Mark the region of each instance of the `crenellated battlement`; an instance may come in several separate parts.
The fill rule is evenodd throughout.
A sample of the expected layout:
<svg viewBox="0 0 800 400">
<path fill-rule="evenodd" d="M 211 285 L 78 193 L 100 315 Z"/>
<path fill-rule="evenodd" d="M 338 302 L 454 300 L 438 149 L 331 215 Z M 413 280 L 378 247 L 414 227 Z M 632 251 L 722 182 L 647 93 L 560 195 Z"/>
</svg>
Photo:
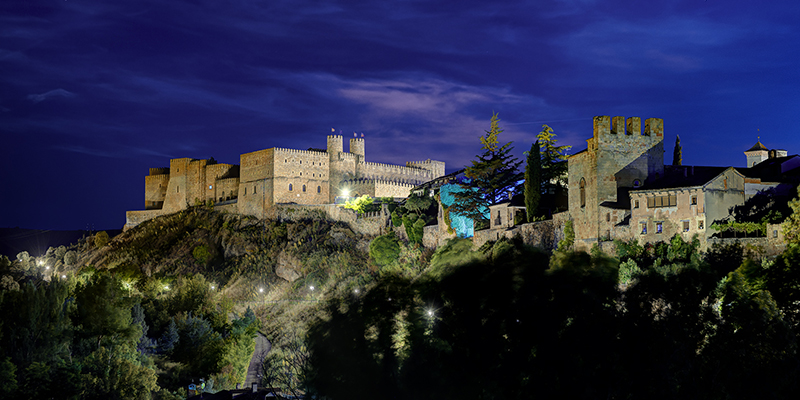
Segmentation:
<svg viewBox="0 0 800 400">
<path fill-rule="evenodd" d="M 360 178 L 356 179 L 351 179 L 342 181 L 342 184 L 358 185 L 359 184 L 372 183 L 386 185 L 390 185 L 402 187 L 406 187 L 410 189 L 416 187 L 416 184 L 394 181 L 390 180 L 386 180 L 367 178 Z"/>
<path fill-rule="evenodd" d="M 350 161 L 355 162 L 355 160 L 356 156 L 354 154 L 350 153 L 339 152 L 339 161 Z"/>
<path fill-rule="evenodd" d="M 301 150 L 297 149 L 277 148 L 273 148 L 275 153 L 281 153 L 287 155 L 303 156 L 307 156 L 314 157 L 322 159 L 324 158 L 328 158 L 328 155 L 329 154 L 315 151 Z"/>
<path fill-rule="evenodd" d="M 641 128 L 641 118 L 637 117 L 632 117 L 626 118 L 622 116 L 595 116 L 593 120 L 594 128 L 593 135 L 593 139 L 599 139 L 603 141 L 624 139 L 631 140 L 659 141 L 663 139 L 663 119 L 659 118 L 649 118 L 645 120 L 644 131 Z"/>
</svg>

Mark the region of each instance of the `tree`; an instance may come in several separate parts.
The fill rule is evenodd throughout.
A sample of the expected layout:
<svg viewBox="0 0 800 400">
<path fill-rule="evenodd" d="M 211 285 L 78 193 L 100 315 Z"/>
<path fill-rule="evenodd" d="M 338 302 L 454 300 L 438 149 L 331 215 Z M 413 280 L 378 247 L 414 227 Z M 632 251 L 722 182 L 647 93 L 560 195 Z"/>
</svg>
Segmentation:
<svg viewBox="0 0 800 400">
<path fill-rule="evenodd" d="M 679 136 L 676 136 L 676 140 L 674 149 L 673 154 L 673 165 L 676 166 L 681 166 L 682 164 L 682 149 Z"/>
<path fill-rule="evenodd" d="M 532 222 L 536 215 L 541 197 L 541 170 L 542 168 L 539 141 L 533 143 L 530 150 L 527 154 L 527 163 L 525 173 L 524 193 L 525 197 L 525 203 L 527 215 L 527 221 Z"/>
<path fill-rule="evenodd" d="M 800 244 L 800 187 L 798 187 L 798 196 L 789 202 L 789 207 L 791 208 L 792 212 L 782 225 L 783 234 L 787 243 Z"/>
<path fill-rule="evenodd" d="M 558 146 L 556 138 L 552 128 L 545 124 L 537 137 L 541 150 L 541 180 L 544 190 L 547 191 L 556 187 L 565 188 L 568 182 L 568 166 L 566 162 L 567 158 L 566 152 L 573 146 L 568 145 Z"/>
<path fill-rule="evenodd" d="M 509 198 L 509 192 L 513 191 L 522 176 L 517 170 L 521 162 L 511 155 L 511 142 L 501 145 L 497 137 L 504 131 L 499 128 L 497 114 L 493 114 L 491 121 L 491 127 L 481 139 L 483 154 L 477 156 L 477 160 L 472 161 L 472 166 L 465 168 L 465 176 L 469 179 L 460 184 L 465 190 L 452 193 L 456 199 L 451 207 L 454 212 L 472 219 L 479 224 L 484 224 L 488 222 L 488 207 L 503 201 Z"/>
<path fill-rule="evenodd" d="M 368 195 L 363 195 L 363 196 L 346 201 L 344 208 L 351 209 L 355 211 L 359 214 L 363 214 L 366 210 L 366 206 L 373 204 L 373 199 Z"/>
<path fill-rule="evenodd" d="M 369 244 L 369 256 L 380 266 L 387 266 L 396 260 L 400 253 L 400 244 L 393 230 L 387 234 L 377 237 Z"/>
</svg>

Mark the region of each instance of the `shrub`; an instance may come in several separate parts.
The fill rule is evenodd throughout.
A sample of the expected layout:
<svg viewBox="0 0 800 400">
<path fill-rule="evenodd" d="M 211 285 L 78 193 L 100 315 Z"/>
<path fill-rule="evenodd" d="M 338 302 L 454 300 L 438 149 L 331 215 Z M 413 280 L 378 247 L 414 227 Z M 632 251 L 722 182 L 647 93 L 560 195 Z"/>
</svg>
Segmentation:
<svg viewBox="0 0 800 400">
<path fill-rule="evenodd" d="M 369 255 L 379 266 L 387 266 L 396 260 L 400 253 L 400 246 L 399 241 L 393 231 L 389 233 L 376 238 L 369 244 Z"/>
<path fill-rule="evenodd" d="M 109 240 L 109 236 L 107 232 L 105 231 L 100 231 L 95 235 L 94 239 L 94 243 L 96 248 L 101 248 L 108 244 Z"/>
</svg>

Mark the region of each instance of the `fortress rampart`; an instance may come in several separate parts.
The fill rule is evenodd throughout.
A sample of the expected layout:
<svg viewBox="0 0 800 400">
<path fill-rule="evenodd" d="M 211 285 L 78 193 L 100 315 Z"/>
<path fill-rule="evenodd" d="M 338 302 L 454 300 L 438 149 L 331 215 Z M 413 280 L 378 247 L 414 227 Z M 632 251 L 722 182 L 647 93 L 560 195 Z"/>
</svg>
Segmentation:
<svg viewBox="0 0 800 400">
<path fill-rule="evenodd" d="M 226 211 L 235 207 L 238 213 L 260 217 L 268 215 L 267 210 L 279 204 L 296 204 L 319 205 L 332 203 L 336 196 L 342 195 L 345 189 L 377 197 L 407 197 L 414 186 L 444 175 L 444 162 L 431 160 L 407 162 L 405 166 L 378 163 L 365 161 L 365 138 L 352 138 L 349 142 L 349 152 L 344 151 L 342 135 L 327 135 L 327 150 L 302 150 L 277 147 L 241 154 L 239 165 L 218 163 L 211 160 L 184 158 L 171 159 L 169 168 L 150 168 L 145 180 L 145 209 L 155 211 L 151 213 L 133 213 L 127 227 L 138 223 L 149 215 L 157 215 L 179 211 L 199 202 L 226 203 Z"/>
</svg>

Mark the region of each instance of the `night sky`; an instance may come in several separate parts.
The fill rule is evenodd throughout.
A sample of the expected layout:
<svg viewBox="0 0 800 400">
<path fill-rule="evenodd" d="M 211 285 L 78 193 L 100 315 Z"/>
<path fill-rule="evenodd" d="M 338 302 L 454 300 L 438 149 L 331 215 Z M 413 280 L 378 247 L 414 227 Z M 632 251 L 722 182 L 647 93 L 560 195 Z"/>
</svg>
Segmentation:
<svg viewBox="0 0 800 400">
<path fill-rule="evenodd" d="M 144 208 L 144 178 L 150 167 L 167 167 L 171 157 L 214 158 L 220 162 L 239 164 L 239 154 L 266 148 L 324 148 L 332 127 L 346 136 L 365 133 L 367 161 L 396 163 L 431 158 L 447 161 L 448 173 L 465 165 L 480 151 L 479 136 L 488 128 L 492 112 L 500 113 L 503 141 L 514 141 L 517 155 L 528 149 L 545 122 L 553 128 L 560 143 L 574 145 L 572 153 L 585 149 L 595 114 L 664 118 L 666 162 L 671 163 L 675 135 L 681 135 L 684 165 L 744 166 L 744 152 L 760 137 L 765 146 L 800 154 L 800 2 L 793 0 L 765 1 L 700 0 L 682 1 L 403 1 L 339 2 L 214 0 L 210 1 L 89 0 L 7 1 L 0 2 L 0 162 L 1 174 L 0 226 L 45 229 L 111 229 L 123 227 L 125 211 Z"/>
</svg>

